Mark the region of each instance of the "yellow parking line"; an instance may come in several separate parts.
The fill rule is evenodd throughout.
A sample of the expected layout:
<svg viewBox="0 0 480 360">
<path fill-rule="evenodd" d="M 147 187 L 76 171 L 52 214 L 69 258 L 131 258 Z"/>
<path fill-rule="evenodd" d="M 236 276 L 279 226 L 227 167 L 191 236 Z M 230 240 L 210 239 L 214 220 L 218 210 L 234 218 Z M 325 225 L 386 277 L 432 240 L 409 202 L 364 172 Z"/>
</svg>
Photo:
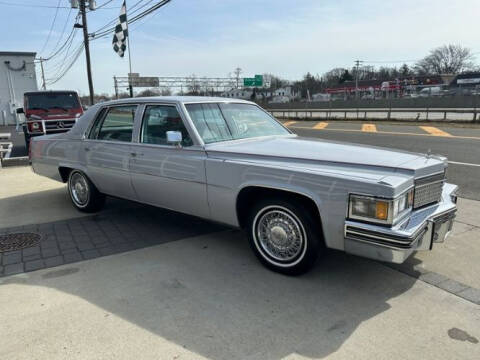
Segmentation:
<svg viewBox="0 0 480 360">
<path fill-rule="evenodd" d="M 427 133 L 410 133 L 404 132 L 382 131 L 378 131 L 377 134 L 399 135 L 412 136 L 434 136 L 434 135 Z M 358 129 L 332 129 L 326 128 L 325 131 L 340 132 L 362 132 L 362 130 Z M 468 136 L 457 136 L 451 135 L 450 138 L 453 139 L 463 139 L 480 140 L 480 137 Z M 305 130 L 311 130 L 311 129 L 303 127 L 294 126 L 290 127 L 294 129 Z"/>
<path fill-rule="evenodd" d="M 452 135 L 446 132 L 435 127 L 429 126 L 420 126 L 420 128 L 432 135 L 435 136 L 451 137 Z"/>
<path fill-rule="evenodd" d="M 362 128 L 361 130 L 365 132 L 377 132 L 377 130 L 376 125 L 372 124 L 362 124 Z"/>
<path fill-rule="evenodd" d="M 315 129 L 324 129 L 328 126 L 328 122 L 319 122 L 312 128 Z"/>
<path fill-rule="evenodd" d="M 289 126 L 294 124 L 298 122 L 296 121 L 288 121 L 282 124 L 285 126 Z"/>
</svg>

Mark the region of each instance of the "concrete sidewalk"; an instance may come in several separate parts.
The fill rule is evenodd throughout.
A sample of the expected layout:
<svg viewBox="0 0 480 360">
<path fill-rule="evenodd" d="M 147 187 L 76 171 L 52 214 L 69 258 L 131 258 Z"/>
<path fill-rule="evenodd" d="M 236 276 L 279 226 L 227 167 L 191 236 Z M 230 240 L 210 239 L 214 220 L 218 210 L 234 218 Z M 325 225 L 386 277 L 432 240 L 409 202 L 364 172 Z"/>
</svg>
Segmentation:
<svg viewBox="0 0 480 360">
<path fill-rule="evenodd" d="M 202 359 L 308 359 L 312 358 L 347 359 L 480 359 L 480 307 L 425 283 L 374 262 L 334 252 L 310 273 L 301 277 L 286 277 L 270 272 L 258 264 L 241 233 L 233 231 L 191 238 L 126 253 L 0 279 L 0 359 Z"/>
<path fill-rule="evenodd" d="M 406 261 L 405 266 L 414 266 L 420 269 L 437 273 L 449 278 L 480 290 L 480 202 L 478 201 L 459 198 L 457 217 L 451 234 L 444 243 L 435 243 L 432 252 L 418 252 Z"/>
<path fill-rule="evenodd" d="M 65 184 L 38 175 L 33 172 L 30 166 L 7 167 L 0 170 L 0 228 L 11 227 L 16 227 L 24 225 L 38 224 L 87 216 L 90 215 L 77 211 L 73 206 L 69 198 Z M 109 198 L 106 205 L 106 210 L 129 206 L 132 204 L 127 202 L 115 199 Z"/>
</svg>

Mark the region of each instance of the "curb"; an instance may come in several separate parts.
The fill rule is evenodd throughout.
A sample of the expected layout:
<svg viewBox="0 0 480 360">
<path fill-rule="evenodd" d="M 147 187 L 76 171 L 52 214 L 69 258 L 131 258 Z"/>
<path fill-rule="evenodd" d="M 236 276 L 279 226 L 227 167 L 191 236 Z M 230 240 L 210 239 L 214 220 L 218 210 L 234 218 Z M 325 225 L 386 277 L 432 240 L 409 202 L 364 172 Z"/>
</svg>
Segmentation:
<svg viewBox="0 0 480 360">
<path fill-rule="evenodd" d="M 29 166 L 30 164 L 29 157 L 27 156 L 23 156 L 21 157 L 11 157 L 2 159 L 0 166 L 0 168 L 3 167 L 23 166 Z"/>
</svg>

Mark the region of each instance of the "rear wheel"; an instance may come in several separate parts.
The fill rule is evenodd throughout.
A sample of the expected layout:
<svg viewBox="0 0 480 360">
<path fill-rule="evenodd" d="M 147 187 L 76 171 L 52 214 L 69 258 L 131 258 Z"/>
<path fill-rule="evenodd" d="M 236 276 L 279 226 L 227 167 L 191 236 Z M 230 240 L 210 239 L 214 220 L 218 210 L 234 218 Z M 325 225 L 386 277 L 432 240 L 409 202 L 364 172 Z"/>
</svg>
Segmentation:
<svg viewBox="0 0 480 360">
<path fill-rule="evenodd" d="M 267 267 L 274 271 L 290 275 L 297 275 L 307 272 L 313 265 L 322 249 L 321 228 L 319 224 L 319 218 L 315 220 L 307 209 L 299 202 L 293 199 L 272 198 L 262 200 L 253 206 L 247 222 L 247 231 L 251 247 L 261 262 Z"/>
<path fill-rule="evenodd" d="M 104 206 L 105 200 L 105 195 L 99 192 L 95 186 L 84 173 L 78 170 L 73 170 L 69 173 L 68 182 L 68 189 L 71 200 L 74 206 L 79 210 L 83 212 L 95 212 L 100 210 Z"/>
</svg>

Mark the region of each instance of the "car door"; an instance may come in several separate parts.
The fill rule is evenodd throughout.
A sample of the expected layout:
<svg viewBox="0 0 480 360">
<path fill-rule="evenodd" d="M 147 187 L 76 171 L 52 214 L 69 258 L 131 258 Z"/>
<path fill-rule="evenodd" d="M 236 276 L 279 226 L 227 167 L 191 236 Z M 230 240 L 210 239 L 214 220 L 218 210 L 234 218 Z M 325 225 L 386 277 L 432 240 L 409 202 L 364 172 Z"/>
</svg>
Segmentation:
<svg viewBox="0 0 480 360">
<path fill-rule="evenodd" d="M 129 162 L 131 155 L 131 146 L 135 115 L 138 105 L 134 104 L 127 104 L 125 105 L 117 105 L 103 108 L 98 115 L 87 137 L 84 142 L 85 161 L 89 176 L 98 189 L 103 193 L 128 199 L 137 200 L 130 180 L 129 169 Z"/>
<path fill-rule="evenodd" d="M 205 168 L 206 154 L 202 146 L 195 145 L 176 106 L 172 104 L 146 104 L 144 108 L 139 128 L 137 141 L 132 144 L 132 156 L 130 164 L 132 184 L 138 197 L 139 201 L 185 213 L 203 217 L 209 217 L 209 210 L 207 200 Z M 182 142 L 180 146 L 167 144 L 166 131 L 180 131 L 182 135 Z"/>
</svg>

